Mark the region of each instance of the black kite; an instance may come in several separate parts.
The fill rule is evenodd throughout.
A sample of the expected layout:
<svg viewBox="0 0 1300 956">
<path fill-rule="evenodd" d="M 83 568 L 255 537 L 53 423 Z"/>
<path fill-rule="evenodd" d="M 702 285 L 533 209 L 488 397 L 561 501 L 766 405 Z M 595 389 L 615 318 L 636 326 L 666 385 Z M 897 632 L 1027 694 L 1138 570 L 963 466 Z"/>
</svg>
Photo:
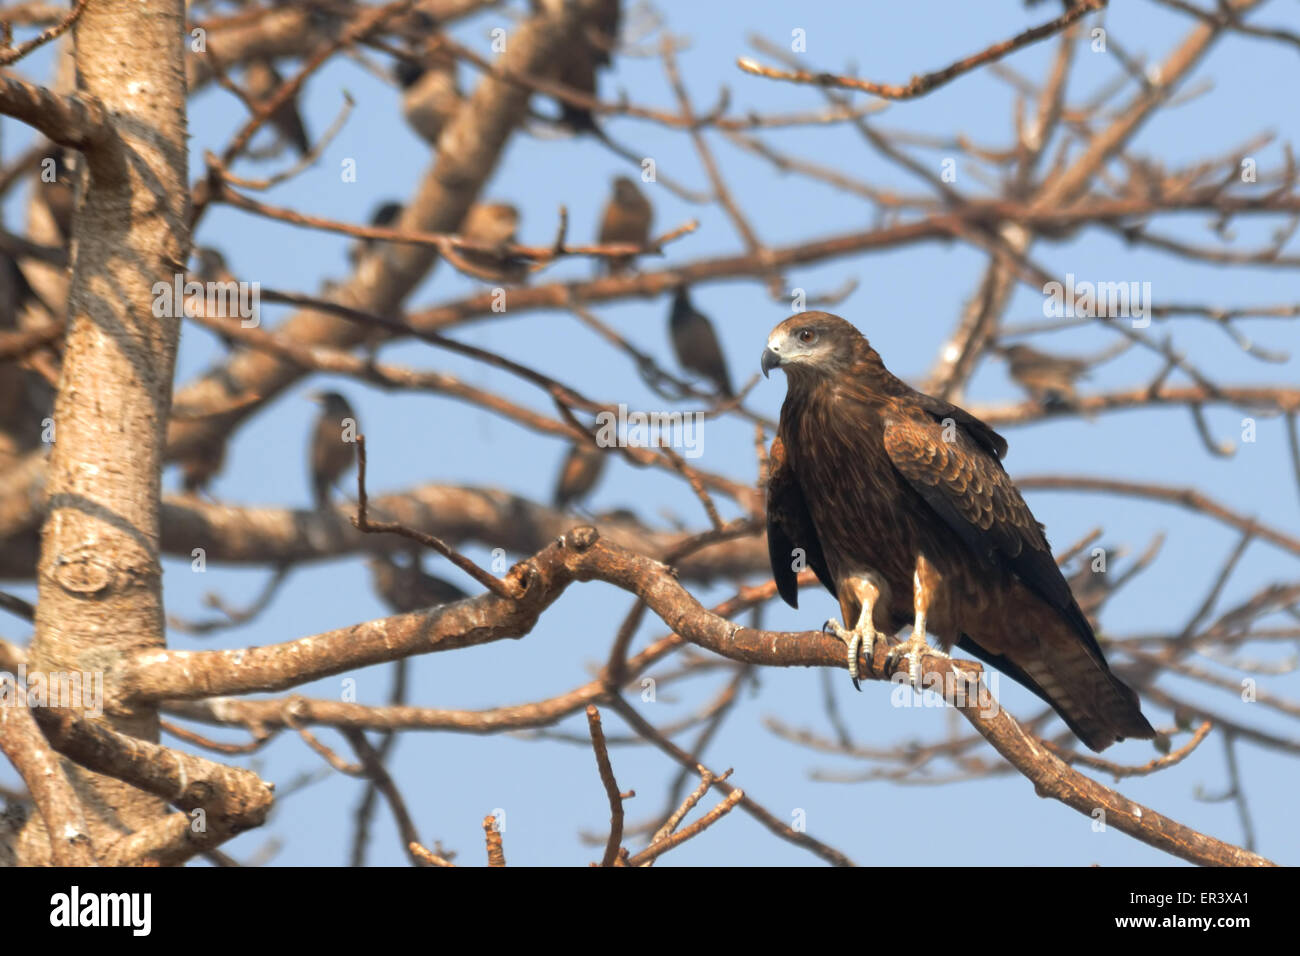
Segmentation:
<svg viewBox="0 0 1300 956">
<path fill-rule="evenodd" d="M 771 455 L 767 524 L 770 560 L 781 597 L 797 608 L 796 569 L 802 559 L 839 601 L 845 625 L 830 621 L 826 626 L 850 644 L 850 671 L 856 681 L 859 648 L 865 645 L 868 661 L 875 641 L 913 623 L 913 636 L 890 653 L 908 657 L 913 682 L 917 682 L 921 655 L 938 653 L 924 642 L 927 627 L 945 649 L 956 646 L 1006 673 L 1049 703 L 1087 746 L 1098 751 L 1126 737 L 1151 738 L 1155 732 L 1142 714 L 1136 694 L 1109 670 L 1091 627 L 1054 560 L 1045 535 L 1000 462 L 1008 447 L 1000 435 L 959 407 L 916 391 L 889 372 L 861 332 L 842 318 L 822 312 L 804 312 L 788 318 L 771 333 L 761 362 L 765 374 L 778 366 L 788 374 L 788 389 Z"/>
</svg>

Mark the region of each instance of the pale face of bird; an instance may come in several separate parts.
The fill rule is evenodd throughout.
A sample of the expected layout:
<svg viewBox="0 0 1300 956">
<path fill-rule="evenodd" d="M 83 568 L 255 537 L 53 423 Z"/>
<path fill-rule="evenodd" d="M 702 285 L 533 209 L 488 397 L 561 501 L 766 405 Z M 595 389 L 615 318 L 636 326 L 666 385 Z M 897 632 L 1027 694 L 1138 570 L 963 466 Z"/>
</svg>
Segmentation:
<svg viewBox="0 0 1300 956">
<path fill-rule="evenodd" d="M 809 376 L 813 377 L 834 375 L 849 367 L 853 359 L 854 347 L 857 342 L 869 348 L 869 344 L 857 329 L 842 318 L 823 312 L 804 312 L 792 316 L 781 323 L 770 333 L 760 363 L 764 376 L 779 367 L 792 378 Z"/>
</svg>

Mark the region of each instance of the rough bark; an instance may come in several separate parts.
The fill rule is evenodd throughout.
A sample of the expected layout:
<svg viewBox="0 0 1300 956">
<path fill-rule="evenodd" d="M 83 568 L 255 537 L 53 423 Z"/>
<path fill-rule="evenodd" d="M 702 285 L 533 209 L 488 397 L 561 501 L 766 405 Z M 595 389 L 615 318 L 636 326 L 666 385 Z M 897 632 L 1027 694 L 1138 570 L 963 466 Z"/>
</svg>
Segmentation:
<svg viewBox="0 0 1300 956">
<path fill-rule="evenodd" d="M 121 656 L 164 645 L 159 510 L 161 465 L 178 333 L 178 317 L 154 315 L 152 286 L 182 270 L 187 250 L 186 207 L 188 192 L 183 34 L 185 9 L 181 0 L 146 0 L 130 5 L 98 0 L 90 4 L 74 30 L 80 92 L 99 101 L 110 127 L 108 135 L 84 154 L 88 171 L 75 217 L 67 337 L 54 416 L 55 432 L 46 482 L 47 507 L 37 573 L 39 601 L 30 658 L 33 672 L 98 672 Z M 93 842 L 101 847 L 163 815 L 163 802 L 121 782 L 69 765 L 71 781 L 83 799 Z M 158 711 L 143 705 L 103 716 L 115 730 L 151 741 L 158 740 Z M 36 863 L 47 859 L 50 846 L 37 820 L 30 821 L 23 834 L 19 862 Z"/>
</svg>

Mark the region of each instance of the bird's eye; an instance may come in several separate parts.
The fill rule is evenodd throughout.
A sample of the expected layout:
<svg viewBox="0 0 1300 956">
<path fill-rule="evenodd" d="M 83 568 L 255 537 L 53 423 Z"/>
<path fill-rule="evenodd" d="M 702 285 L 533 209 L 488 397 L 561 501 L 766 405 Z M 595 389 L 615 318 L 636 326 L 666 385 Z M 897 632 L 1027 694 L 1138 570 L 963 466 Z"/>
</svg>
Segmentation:
<svg viewBox="0 0 1300 956">
<path fill-rule="evenodd" d="M 811 328 L 804 328 L 799 331 L 798 336 L 799 341 L 804 344 L 811 344 L 817 340 L 817 332 Z"/>
</svg>

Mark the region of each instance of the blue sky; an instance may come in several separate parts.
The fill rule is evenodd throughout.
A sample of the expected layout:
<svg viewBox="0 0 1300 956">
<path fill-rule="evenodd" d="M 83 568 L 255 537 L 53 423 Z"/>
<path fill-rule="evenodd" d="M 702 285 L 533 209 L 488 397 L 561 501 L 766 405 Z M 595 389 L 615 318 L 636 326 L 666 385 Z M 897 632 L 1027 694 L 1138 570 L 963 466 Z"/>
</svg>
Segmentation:
<svg viewBox="0 0 1300 956">
<path fill-rule="evenodd" d="M 940 786 L 812 782 L 812 769 L 851 772 L 860 765 L 793 746 L 764 728 L 766 716 L 828 735 L 819 672 L 771 669 L 761 671 L 705 754 L 712 769 L 735 768 L 733 781 L 783 820 L 803 810 L 809 831 L 863 864 L 1169 864 L 1177 861 L 1048 799 L 1015 774 Z M 317 375 L 290 391 L 239 430 L 213 495 L 231 503 L 308 507 L 304 451 L 315 389 L 334 386 L 352 398 L 369 444 L 372 493 L 434 482 L 488 485 L 546 501 L 565 445 L 439 395 L 394 393 Z M 679 61 L 697 108 L 707 108 L 726 85 L 735 110 L 788 111 L 820 107 L 819 91 L 744 75 L 733 65 L 754 33 L 781 44 L 802 28 L 810 62 L 894 83 L 942 66 L 1049 15 L 1013 4 L 726 2 L 666 5 L 668 27 L 691 41 Z M 600 854 L 577 839 L 579 830 L 603 834 L 609 814 L 589 747 L 519 738 L 405 733 L 392 767 L 422 835 L 481 863 L 483 815 L 504 808 L 506 859 L 518 864 L 584 864 Z M 1240 443 L 1241 411 L 1209 409 L 1213 433 L 1239 445 L 1233 458 L 1209 458 L 1185 410 L 1137 411 L 1009 429 L 1011 475 L 1061 472 L 1192 485 L 1230 506 L 1300 534 L 1300 511 L 1281 420 L 1260 418 L 1256 443 Z M 574 585 L 527 638 L 413 660 L 411 703 L 441 708 L 483 708 L 543 699 L 589 680 L 632 598 L 608 585 Z M 1168 536 L 1160 560 L 1108 606 L 1103 630 L 1116 635 L 1182 627 L 1238 538 L 1234 530 L 1165 505 L 1098 495 L 1031 492 L 1026 497 L 1059 549 L 1101 525 L 1105 541 L 1139 553 L 1157 533 Z M 924 375 L 983 271 L 986 257 L 965 245 L 930 243 L 791 271 L 787 283 L 817 292 L 860 283 L 836 310 L 863 329 L 893 371 L 915 382 Z M 311 81 L 304 111 L 313 134 L 328 126 L 348 89 L 358 107 L 317 166 L 267 194 L 268 201 L 328 217 L 363 222 L 378 201 L 409 196 L 433 157 L 401 121 L 394 91 L 352 62 L 340 57 Z M 1277 169 L 1300 124 L 1288 92 L 1296 83 L 1295 51 L 1283 45 L 1230 36 L 1220 41 L 1184 91 L 1213 80 L 1206 92 L 1148 122 L 1131 148 L 1171 166 L 1225 153 L 1264 130 L 1278 138 L 1256 154 L 1261 171 Z M 1150 281 L 1155 300 L 1242 306 L 1297 302 L 1294 271 L 1190 264 L 1087 229 L 1067 241 L 1036 244 L 1033 258 L 1051 272 L 1107 281 Z M 520 206 L 523 242 L 549 242 L 560 204 L 568 206 L 573 240 L 592 239 L 610 178 L 633 168 L 593 143 L 541 133 L 514 137 L 485 194 Z M 568 314 L 506 314 L 455 333 L 569 382 L 594 399 L 660 408 L 628 362 Z M 866 202 L 772 167 L 712 137 L 729 185 L 764 241 L 776 246 L 871 226 L 874 210 Z M 238 277 L 310 293 L 347 274 L 346 239 L 213 209 L 194 241 L 221 248 Z M 383 614 L 359 557 L 296 570 L 272 607 L 252 624 L 200 641 L 172 633 L 174 647 L 268 645 Z M 274 862 L 326 866 L 345 861 L 360 782 L 333 774 L 284 800 L 265 830 L 242 836 L 225 849 L 245 857 L 273 835 L 285 843 Z M 984 70 L 877 116 L 881 128 L 965 135 L 996 148 L 1011 141 L 1012 92 Z M 1243 839 L 1234 804 L 1199 799 L 1226 786 L 1222 743 L 1217 733 L 1179 767 L 1119 785 L 1126 796 L 1230 843 Z M 750 378 L 769 329 L 789 313 L 756 282 L 732 280 L 695 288 L 696 306 L 714 318 L 736 381 Z M 1300 863 L 1291 799 L 1298 762 L 1243 742 L 1238 753 L 1260 851 L 1283 863 Z M 891 708 L 888 687 L 867 684 L 860 696 L 836 673 L 835 697 L 858 743 L 870 746 L 936 738 L 955 715 L 937 707 Z M 806 865 L 817 861 L 738 811 L 658 864 Z M 919 194 L 927 188 L 871 151 L 850 128 L 802 128 L 764 135 L 776 147 L 882 186 Z M 652 521 L 706 522 L 688 486 L 656 470 L 637 470 L 616 458 L 589 504 L 594 511 L 630 506 Z M 1300 361 L 1261 366 L 1208 324 L 1182 319 L 1154 327 L 1223 383 L 1296 383 Z M 164 585 L 169 612 L 197 618 L 209 590 L 238 605 L 251 600 L 269 571 L 215 566 L 196 576 L 187 561 L 167 560 Z M 744 249 L 721 210 L 694 206 L 651 184 L 657 232 L 697 217 L 701 228 L 667 250 L 668 265 Z M 1145 2 L 1118 5 L 1106 15 L 1110 36 L 1128 52 L 1159 60 L 1193 28 L 1191 20 Z M 506 374 L 415 342 L 384 349 L 389 361 L 450 372 L 548 413 L 547 397 Z M 686 136 L 642 121 L 613 120 L 610 135 L 653 158 L 662 173 L 701 189 L 707 182 Z M 627 806 L 631 822 L 659 813 L 677 766 L 646 746 L 613 749 L 618 783 L 641 794 Z M 191 101 L 192 177 L 238 125 L 232 97 L 213 86 Z M 749 482 L 755 473 L 751 428 L 734 420 L 709 424 L 700 466 Z M 599 316 L 670 365 L 663 298 L 598 307 Z M 602 91 L 671 110 L 675 102 L 656 57 L 623 56 Z M 1296 580 L 1297 558 L 1255 542 L 1223 594 L 1229 603 L 1272 581 Z M 660 725 L 702 706 L 726 679 L 713 671 L 636 706 Z M 286 734 L 246 764 L 281 785 L 322 763 L 298 738 Z M 1293 737 L 1295 726 L 1233 694 L 1163 679 L 1234 718 Z M 1145 385 L 1159 369 L 1159 358 L 1135 348 L 1096 372 L 1087 387 L 1102 390 Z M 764 613 L 766 627 L 815 628 L 836 610 L 829 593 L 807 592 L 798 612 L 773 602 Z M 1071 102 L 1077 104 L 1116 75 L 1114 57 L 1081 47 L 1074 65 Z M 212 362 L 220 347 L 204 329 L 185 327 L 176 381 L 189 382 Z M 415 308 L 463 296 L 478 284 L 440 265 L 409 301 Z M 968 386 L 969 405 L 1017 399 L 1000 363 L 986 362 Z M 1113 343 L 1105 329 L 1080 328 L 1036 340 L 1051 351 L 1087 353 Z M 1296 352 L 1295 323 L 1261 319 L 1241 326 L 1264 346 Z M 1157 219 L 1155 230 L 1191 243 L 1211 243 L 1205 213 Z M 457 39 L 487 54 L 491 27 L 512 25 L 505 12 L 490 12 L 455 29 Z M 389 812 L 378 812 L 371 861 L 405 862 Z M 1006 60 L 1021 76 L 1042 79 L 1056 48 L 1051 40 Z M 1041 318 L 1042 294 L 1019 287 L 1006 317 L 1013 324 Z M 387 667 L 355 673 L 362 701 L 382 702 L 389 687 Z M 775 418 L 785 389 L 777 375 L 754 390 L 749 405 Z M 1236 221 L 1236 247 L 1255 248 L 1282 222 Z M 1300 29 L 1296 4 L 1272 2 L 1254 19 Z M 1003 701 L 1016 715 L 1037 712 L 1029 694 L 1002 680 Z M 1106 756 L 1135 764 L 1156 756 L 1149 743 L 1128 742 Z M 574 259 L 548 269 L 545 279 L 590 275 L 591 263 Z M 735 590 L 730 584 L 690 589 L 707 606 Z M 0 143 L 11 157 L 25 135 L 6 119 Z M 335 678 L 298 689 L 304 695 L 338 698 Z M 1293 674 L 1261 681 L 1260 686 L 1295 695 Z M 959 157 L 957 188 L 984 193 Z M 935 172 L 945 153 L 920 149 L 913 154 Z M 355 159 L 358 181 L 343 183 L 339 165 Z M 466 551 L 485 563 L 494 544 L 482 541 Z M 19 204 L 4 206 L 9 229 L 22 223 Z M 580 713 L 558 729 L 585 736 Z M 616 715 L 605 712 L 606 733 L 625 733 Z M 652 617 L 638 642 L 666 630 Z M 1170 716 L 1147 703 L 1153 723 L 1167 726 Z M 266 306 L 268 326 L 287 312 Z"/>
</svg>

